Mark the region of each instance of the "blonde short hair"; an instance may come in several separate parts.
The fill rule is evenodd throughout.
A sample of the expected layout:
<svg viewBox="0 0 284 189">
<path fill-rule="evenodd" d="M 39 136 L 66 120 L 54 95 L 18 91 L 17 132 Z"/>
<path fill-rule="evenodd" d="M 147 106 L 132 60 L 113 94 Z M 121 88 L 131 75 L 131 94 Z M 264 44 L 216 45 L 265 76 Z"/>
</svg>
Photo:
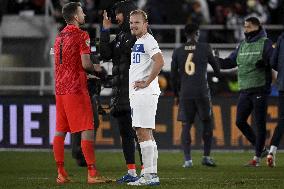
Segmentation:
<svg viewBox="0 0 284 189">
<path fill-rule="evenodd" d="M 148 22 L 148 16 L 146 12 L 142 10 L 138 9 L 130 12 L 130 16 L 137 15 L 141 15 L 144 19 L 145 22 Z"/>
</svg>

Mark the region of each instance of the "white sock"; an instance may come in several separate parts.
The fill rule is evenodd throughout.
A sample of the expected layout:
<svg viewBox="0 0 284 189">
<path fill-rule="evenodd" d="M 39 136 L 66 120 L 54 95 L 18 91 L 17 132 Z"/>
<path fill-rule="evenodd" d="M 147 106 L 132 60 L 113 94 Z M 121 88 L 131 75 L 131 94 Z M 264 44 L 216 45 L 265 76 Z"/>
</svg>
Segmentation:
<svg viewBox="0 0 284 189">
<path fill-rule="evenodd" d="M 158 154 L 157 145 L 155 141 L 153 141 L 154 149 L 153 164 L 153 173 L 157 174 L 157 166 Z"/>
<path fill-rule="evenodd" d="M 141 142 L 139 143 L 141 148 L 142 157 L 142 161 L 144 166 L 144 173 L 147 174 L 153 173 L 153 164 L 154 150 L 154 146 L 152 140 L 148 140 L 148 141 Z"/>
<path fill-rule="evenodd" d="M 136 171 L 136 169 L 128 169 L 128 174 L 134 177 L 136 177 L 137 176 Z"/>
<path fill-rule="evenodd" d="M 187 160 L 184 162 L 187 162 L 192 164 L 194 162 L 191 160 Z"/>
<path fill-rule="evenodd" d="M 272 145 L 271 146 L 269 152 L 270 154 L 271 152 L 274 156 L 276 154 L 277 148 L 276 146 Z"/>
</svg>

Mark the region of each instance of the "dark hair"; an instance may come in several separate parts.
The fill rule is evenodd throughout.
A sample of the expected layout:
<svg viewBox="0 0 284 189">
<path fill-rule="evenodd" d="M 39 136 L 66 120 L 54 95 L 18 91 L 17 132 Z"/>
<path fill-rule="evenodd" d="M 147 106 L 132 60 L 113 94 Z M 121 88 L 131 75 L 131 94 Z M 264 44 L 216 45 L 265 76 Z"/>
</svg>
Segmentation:
<svg viewBox="0 0 284 189">
<path fill-rule="evenodd" d="M 127 16 L 129 17 L 130 12 L 137 9 L 137 8 L 133 2 L 131 1 L 127 1 L 128 0 L 124 1 L 121 1 L 116 3 L 113 7 L 115 14 L 119 13 L 123 13 L 125 17 Z"/>
<path fill-rule="evenodd" d="M 72 2 L 65 4 L 62 9 L 62 13 L 63 17 L 67 23 L 71 22 L 73 19 L 73 17 L 76 13 L 78 7 L 81 7 L 81 3 L 77 2 Z"/>
<path fill-rule="evenodd" d="M 187 24 L 184 29 L 185 31 L 185 35 L 188 37 L 195 35 L 197 35 L 198 29 L 199 31 L 199 26 L 197 24 L 193 23 L 191 24 Z"/>
<path fill-rule="evenodd" d="M 120 1 L 115 4 L 112 9 L 112 19 L 115 20 L 116 15 L 120 13 L 122 13 L 123 17 L 123 22 L 120 26 L 120 28 L 129 30 L 130 25 L 129 27 L 130 12 L 137 9 L 137 8 L 133 2 L 131 1 Z"/>
<path fill-rule="evenodd" d="M 249 22 L 256 26 L 261 26 L 259 19 L 256 17 L 250 17 L 246 19 L 245 18 L 245 22 Z"/>
</svg>

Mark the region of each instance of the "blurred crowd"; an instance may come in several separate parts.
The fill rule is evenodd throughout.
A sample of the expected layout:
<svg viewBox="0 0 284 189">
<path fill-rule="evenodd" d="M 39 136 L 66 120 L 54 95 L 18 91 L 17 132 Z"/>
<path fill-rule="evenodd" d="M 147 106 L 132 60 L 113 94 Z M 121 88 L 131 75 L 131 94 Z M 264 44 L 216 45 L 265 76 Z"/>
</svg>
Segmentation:
<svg viewBox="0 0 284 189">
<path fill-rule="evenodd" d="M 236 26 L 243 24 L 244 19 L 249 16 L 257 16 L 263 24 L 275 24 L 284 25 L 284 0 L 200 0 L 133 0 L 138 7 L 146 11 L 149 16 L 149 20 L 151 24 L 180 24 L 197 23 L 198 25 L 203 24 L 213 24 L 222 25 L 225 27 L 225 31 L 215 32 L 207 32 L 201 33 L 201 40 L 213 43 L 233 43 L 242 40 L 244 37 L 241 27 L 237 28 Z M 45 10 L 45 0 L 1 0 L 1 7 L 3 14 L 18 14 L 23 11 L 30 10 L 34 12 L 34 14 L 43 14 Z M 111 15 L 112 7 L 118 0 L 71 0 L 75 1 L 81 2 L 85 10 L 87 23 L 93 24 L 96 23 L 101 23 L 103 10 L 107 10 Z M 55 11 L 52 13 L 57 22 L 61 22 L 64 23 L 61 13 L 62 4 L 63 5 L 70 0 L 51 0 Z M 168 36 L 159 35 L 159 30 L 156 37 L 159 42 L 173 42 L 174 37 L 174 33 L 169 32 Z"/>
<path fill-rule="evenodd" d="M 269 24 L 284 24 L 283 15 L 284 17 L 284 0 L 205 0 L 133 0 L 139 8 L 146 10 L 149 15 L 150 21 L 153 24 L 181 24 L 194 22 L 198 24 L 214 24 L 233 25 L 242 22 L 243 18 L 249 16 L 256 16 L 260 19 L 262 23 Z M 2 9 L 4 9 L 6 14 L 16 14 L 24 10 L 34 10 L 35 14 L 44 14 L 45 0 L 2 0 Z M 87 14 L 88 22 L 93 23 L 100 23 L 102 10 L 107 9 L 111 9 L 113 5 L 118 0 L 71 0 L 81 2 Z M 51 0 L 57 12 L 61 12 L 61 6 L 70 0 Z M 55 15 L 56 17 L 60 17 L 60 13 Z"/>
</svg>

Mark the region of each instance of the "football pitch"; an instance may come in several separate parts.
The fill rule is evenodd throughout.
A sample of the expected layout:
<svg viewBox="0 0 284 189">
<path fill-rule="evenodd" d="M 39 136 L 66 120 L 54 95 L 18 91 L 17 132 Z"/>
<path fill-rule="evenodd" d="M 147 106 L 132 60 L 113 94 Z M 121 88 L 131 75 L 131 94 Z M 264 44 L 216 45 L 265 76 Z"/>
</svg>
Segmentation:
<svg viewBox="0 0 284 189">
<path fill-rule="evenodd" d="M 213 152 L 212 154 L 218 166 L 214 168 L 205 167 L 200 164 L 202 154 L 198 151 L 193 151 L 193 159 L 194 167 L 187 169 L 181 167 L 183 161 L 181 152 L 159 152 L 158 167 L 161 186 L 153 186 L 154 188 L 173 189 L 193 189 L 197 188 L 201 189 L 208 188 L 228 188 L 232 189 L 237 188 L 284 188 L 284 152 L 277 153 L 277 167 L 273 168 L 267 167 L 263 158 L 261 163 L 261 167 L 254 168 L 242 166 L 252 157 L 252 151 L 248 152 Z M 108 184 L 88 185 L 86 182 L 86 168 L 81 168 L 77 166 L 71 156 L 70 150 L 65 153 L 65 162 L 67 170 L 75 182 L 70 184 L 62 185 L 62 186 L 55 184 L 56 170 L 52 152 L 14 152 L 0 151 L 0 189 L 31 189 L 68 188 L 72 189 L 95 188 L 138 188 L 134 186 L 121 185 L 114 183 Z M 97 166 L 102 176 L 113 178 L 117 178 L 121 176 L 125 173 L 125 167 L 122 152 L 113 152 L 97 151 Z M 149 187 L 137 187 L 140 188 L 151 188 Z"/>
</svg>

